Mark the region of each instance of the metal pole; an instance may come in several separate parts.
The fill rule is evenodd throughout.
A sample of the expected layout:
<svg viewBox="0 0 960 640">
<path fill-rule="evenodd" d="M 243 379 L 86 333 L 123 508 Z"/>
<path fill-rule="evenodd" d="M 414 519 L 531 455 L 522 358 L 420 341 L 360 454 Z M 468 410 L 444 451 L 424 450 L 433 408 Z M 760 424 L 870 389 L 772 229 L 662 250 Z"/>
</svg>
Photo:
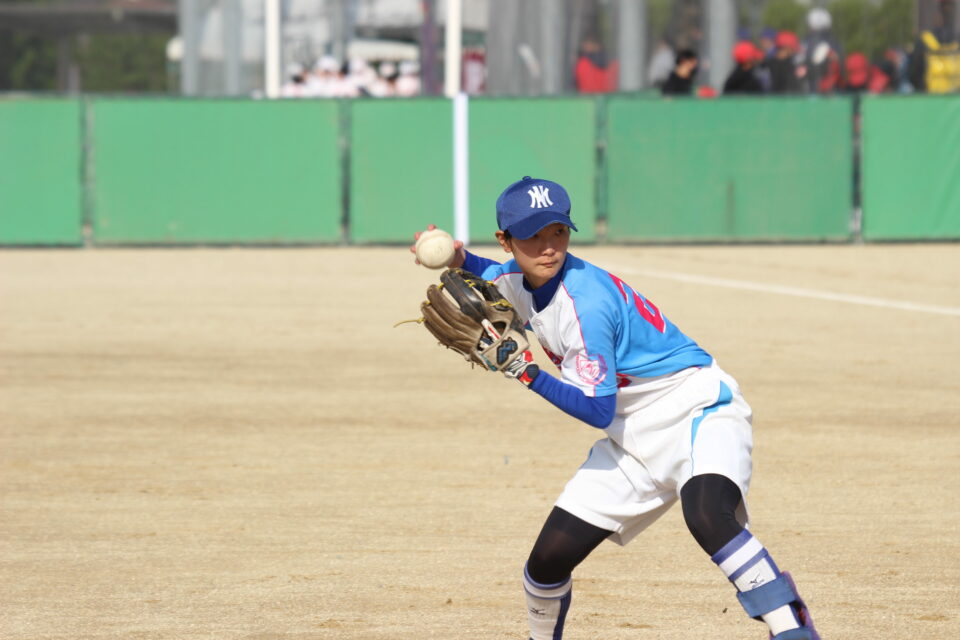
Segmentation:
<svg viewBox="0 0 960 640">
<path fill-rule="evenodd" d="M 454 237 L 467 244 L 469 240 L 469 140 L 468 110 L 469 100 L 466 93 L 458 93 L 453 99 L 453 123 L 454 213 Z"/>
<path fill-rule="evenodd" d="M 438 91 L 436 76 L 437 50 L 436 31 L 435 24 L 436 0 L 421 0 L 421 6 L 423 17 L 420 32 L 420 56 L 422 95 L 437 95 Z"/>
<path fill-rule="evenodd" d="M 280 47 L 281 39 L 280 0 L 264 0 L 265 28 L 265 83 L 264 92 L 267 98 L 277 98 L 280 94 Z"/>
<path fill-rule="evenodd" d="M 618 39 L 618 57 L 620 65 L 619 80 L 619 86 L 622 91 L 635 91 L 641 89 L 644 83 L 644 71 L 646 67 L 647 33 L 647 0 L 620 0 L 619 4 Z"/>
<path fill-rule="evenodd" d="M 462 33 L 461 27 L 462 17 L 462 0 L 446 0 L 445 50 L 445 88 L 444 92 L 447 97 L 453 98 L 460 93 L 461 83 L 461 71 L 462 49 L 461 41 Z"/>
<path fill-rule="evenodd" d="M 541 21 L 541 47 L 540 56 L 543 74 L 538 93 L 548 95 L 555 95 L 561 93 L 564 88 L 563 83 L 566 59 L 563 47 L 563 5 L 553 0 L 541 0 L 539 10 Z"/>
<path fill-rule="evenodd" d="M 225 0 L 223 5 L 224 23 L 224 57 L 225 89 L 227 95 L 235 96 L 241 93 L 242 49 L 242 11 L 241 0 Z"/>
<path fill-rule="evenodd" d="M 736 30 L 736 11 L 732 0 L 702 0 L 705 7 L 705 12 L 708 22 L 709 84 L 717 90 L 722 86 L 733 67 L 731 52 L 735 42 Z"/>
<path fill-rule="evenodd" d="M 180 84 L 182 96 L 196 96 L 199 92 L 199 50 L 200 44 L 198 0 L 179 0 L 179 15 L 180 33 L 183 49 L 181 60 Z"/>
</svg>

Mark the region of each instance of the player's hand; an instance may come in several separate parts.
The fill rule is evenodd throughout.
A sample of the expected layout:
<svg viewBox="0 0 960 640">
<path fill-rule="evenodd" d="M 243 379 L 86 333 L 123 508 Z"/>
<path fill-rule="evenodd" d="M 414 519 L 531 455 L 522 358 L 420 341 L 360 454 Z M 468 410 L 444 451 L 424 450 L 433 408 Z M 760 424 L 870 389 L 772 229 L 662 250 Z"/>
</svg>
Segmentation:
<svg viewBox="0 0 960 640">
<path fill-rule="evenodd" d="M 463 241 L 455 240 L 454 243 L 454 248 L 455 252 L 452 260 L 448 266 L 448 268 L 458 268 L 462 266 L 466 258 L 466 252 Z M 414 234 L 414 244 L 410 245 L 409 249 L 411 253 L 416 254 L 415 242 L 416 243 L 423 231 L 419 231 Z M 426 232 L 438 228 L 433 224 L 427 224 Z M 415 257 L 415 262 L 418 266 L 421 263 Z"/>
<path fill-rule="evenodd" d="M 539 373 L 539 367 L 533 361 L 533 356 L 531 350 L 526 350 L 522 352 L 502 370 L 504 375 L 509 378 L 516 379 L 526 386 L 530 386 Z"/>
</svg>

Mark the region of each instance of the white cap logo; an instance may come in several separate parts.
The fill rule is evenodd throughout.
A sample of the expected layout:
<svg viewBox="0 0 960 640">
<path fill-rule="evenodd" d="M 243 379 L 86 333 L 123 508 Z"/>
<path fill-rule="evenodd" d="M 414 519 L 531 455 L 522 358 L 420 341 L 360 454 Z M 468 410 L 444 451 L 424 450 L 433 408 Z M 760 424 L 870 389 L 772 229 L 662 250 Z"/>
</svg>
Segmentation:
<svg viewBox="0 0 960 640">
<path fill-rule="evenodd" d="M 543 208 L 554 204 L 549 197 L 549 188 L 546 188 L 542 185 L 536 185 L 528 191 L 528 194 L 531 198 L 530 208 Z"/>
</svg>

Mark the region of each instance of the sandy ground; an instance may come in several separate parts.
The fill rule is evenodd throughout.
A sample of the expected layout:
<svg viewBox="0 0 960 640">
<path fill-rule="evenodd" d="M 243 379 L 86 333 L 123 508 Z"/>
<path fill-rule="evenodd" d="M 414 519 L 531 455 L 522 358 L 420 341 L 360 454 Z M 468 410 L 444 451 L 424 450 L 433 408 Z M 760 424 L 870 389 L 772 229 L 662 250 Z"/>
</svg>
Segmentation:
<svg viewBox="0 0 960 640">
<path fill-rule="evenodd" d="M 377 249 L 0 251 L 0 636 L 6 640 L 89 638 L 301 640 L 319 639 L 526 638 L 519 576 L 527 553 L 554 499 L 600 433 L 564 415 L 515 383 L 469 367 L 415 325 L 390 326 L 415 316 L 424 288 L 438 273 L 416 268 L 405 249 Z M 616 272 L 652 300 L 738 379 L 755 411 L 755 466 L 750 500 L 754 531 L 797 580 L 827 640 L 954 639 L 960 618 L 960 280 L 960 245 L 866 246 L 583 248 L 575 252 Z M 765 627 L 742 614 L 732 588 L 694 543 L 675 508 L 627 548 L 604 543 L 577 571 L 567 639 L 766 639 Z M 875 305 L 676 280 L 677 273 L 880 299 Z M 903 302 L 947 308 L 897 308 Z"/>
</svg>

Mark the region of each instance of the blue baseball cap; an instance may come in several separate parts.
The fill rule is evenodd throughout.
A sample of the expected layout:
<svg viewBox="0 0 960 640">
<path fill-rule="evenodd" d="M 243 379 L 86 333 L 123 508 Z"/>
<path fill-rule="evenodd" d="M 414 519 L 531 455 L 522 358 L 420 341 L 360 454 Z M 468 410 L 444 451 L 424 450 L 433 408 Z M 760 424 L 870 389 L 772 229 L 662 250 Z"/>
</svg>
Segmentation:
<svg viewBox="0 0 960 640">
<path fill-rule="evenodd" d="M 496 204 L 498 226 L 500 230 L 507 231 L 514 237 L 520 239 L 530 238 L 546 226 L 555 223 L 562 223 L 577 232 L 577 228 L 570 218 L 571 203 L 566 190 L 560 185 L 554 182 L 525 176 L 505 189 L 499 197 Z"/>
</svg>

